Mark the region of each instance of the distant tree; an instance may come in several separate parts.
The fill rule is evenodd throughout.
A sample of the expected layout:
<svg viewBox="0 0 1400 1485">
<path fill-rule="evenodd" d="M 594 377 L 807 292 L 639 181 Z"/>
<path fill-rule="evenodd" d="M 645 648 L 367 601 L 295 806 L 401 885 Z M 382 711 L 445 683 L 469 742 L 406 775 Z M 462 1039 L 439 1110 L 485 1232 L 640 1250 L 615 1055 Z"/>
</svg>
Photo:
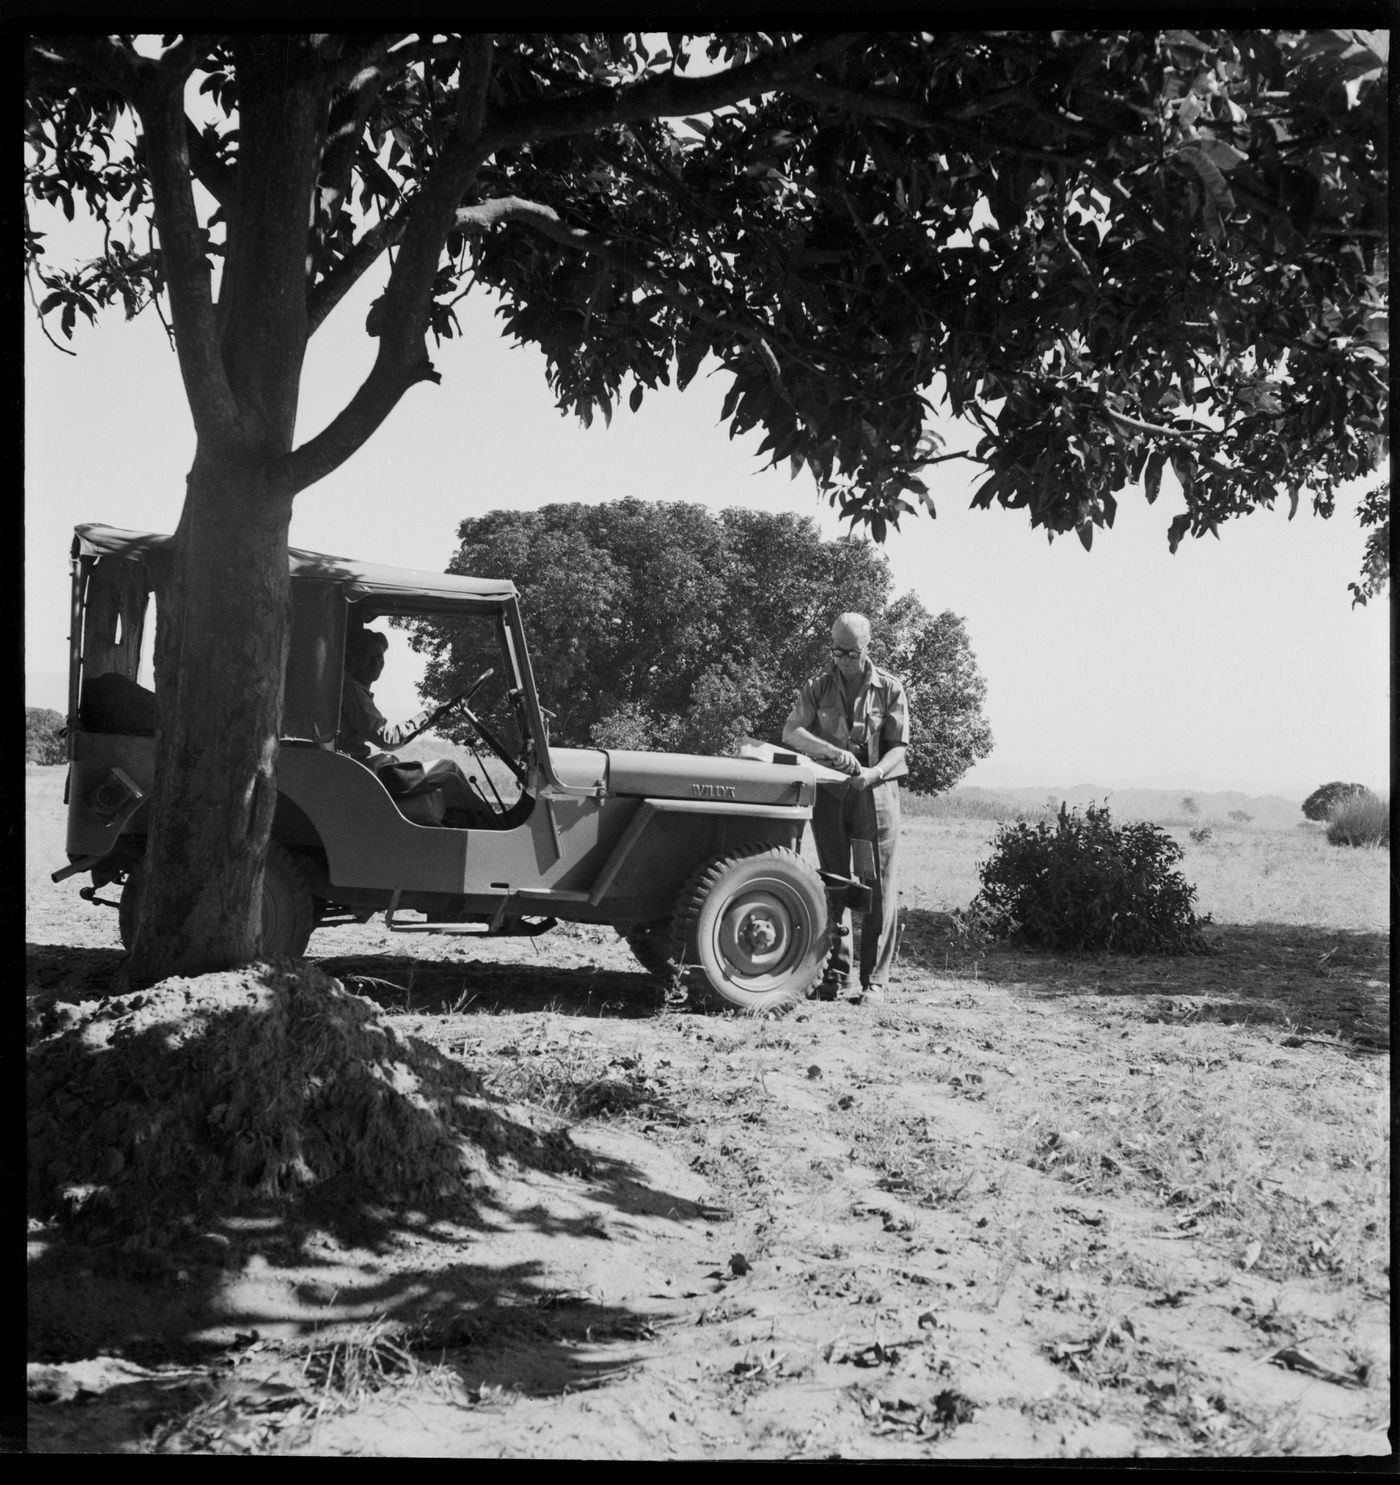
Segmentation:
<svg viewBox="0 0 1400 1485">
<path fill-rule="evenodd" d="M 1200 811 L 1200 807 L 1196 799 L 1192 796 L 1183 796 L 1181 803 L 1181 810 L 1189 817 L 1195 817 L 1199 815 Z"/>
<path fill-rule="evenodd" d="M 968 458 L 985 472 L 974 503 L 1023 510 L 1036 525 L 1090 542 L 1132 487 L 1154 500 L 1170 467 L 1187 507 L 1168 524 L 1169 547 L 1282 498 L 1330 516 L 1338 486 L 1370 476 L 1386 457 L 1387 48 L 1385 31 L 1256 29 L 939 30 L 650 33 L 86 33 L 74 28 L 25 39 L 25 255 L 38 312 L 63 335 L 108 309 L 134 314 L 160 302 L 180 364 L 186 406 L 149 408 L 152 429 L 188 415 L 196 438 L 155 645 L 162 725 L 132 974 L 146 977 L 223 968 L 256 954 L 263 865 L 272 822 L 288 603 L 285 553 L 294 497 L 351 459 L 414 390 L 439 380 L 429 344 L 458 330 L 452 304 L 473 286 L 494 291 L 508 332 L 540 350 L 557 403 L 587 422 L 672 381 L 683 389 L 711 357 L 728 385 L 720 417 L 732 435 L 761 430 L 760 454 L 812 473 L 822 494 L 879 538 L 931 499 L 924 479 L 930 462 Z M 362 280 L 374 285 L 364 380 L 322 426 L 302 434 L 308 343 Z M 96 219 L 102 249 L 77 263 L 55 211 Z M 977 425 L 968 447 L 945 449 L 930 416 L 937 403 Z"/>
<path fill-rule="evenodd" d="M 47 765 L 65 762 L 66 748 L 61 733 L 65 725 L 65 717 L 56 711 L 46 708 L 26 707 L 26 762 Z"/>
<path fill-rule="evenodd" d="M 1334 781 L 1323 785 L 1313 791 L 1302 804 L 1302 811 L 1308 820 L 1324 822 L 1330 818 L 1333 811 L 1342 801 L 1354 795 L 1360 795 L 1367 792 L 1364 785 Z"/>
<path fill-rule="evenodd" d="M 932 616 L 913 593 L 899 597 L 874 624 L 873 655 L 906 683 L 914 724 L 907 758 L 909 769 L 907 787 L 916 793 L 939 794 L 953 788 L 975 763 L 993 752 L 992 728 L 981 710 L 987 692 L 961 618 L 948 611 Z"/>
<path fill-rule="evenodd" d="M 1228 812 L 1228 818 L 1238 823 L 1249 823 L 1253 818 L 1251 814 L 1239 809 L 1234 809 Z"/>
<path fill-rule="evenodd" d="M 701 506 L 628 499 L 599 507 L 560 503 L 535 512 L 497 511 L 462 521 L 451 571 L 511 578 L 521 588 L 537 682 L 545 705 L 556 713 L 551 734 L 559 743 L 725 753 L 746 734 L 776 742 L 802 679 L 827 664 L 831 622 L 843 610 L 863 611 L 873 620 L 873 656 L 893 668 L 910 687 L 917 723 L 909 787 L 931 792 L 951 787 L 991 746 L 990 729 L 980 710 L 986 690 L 961 621 L 950 613 L 932 617 L 912 594 L 889 603 L 890 578 L 885 555 L 864 539 L 824 541 L 810 519 L 734 508 L 715 516 Z M 460 629 L 440 621 L 416 621 L 410 643 L 428 656 L 424 689 L 435 697 L 449 696 L 480 668 Z"/>
</svg>

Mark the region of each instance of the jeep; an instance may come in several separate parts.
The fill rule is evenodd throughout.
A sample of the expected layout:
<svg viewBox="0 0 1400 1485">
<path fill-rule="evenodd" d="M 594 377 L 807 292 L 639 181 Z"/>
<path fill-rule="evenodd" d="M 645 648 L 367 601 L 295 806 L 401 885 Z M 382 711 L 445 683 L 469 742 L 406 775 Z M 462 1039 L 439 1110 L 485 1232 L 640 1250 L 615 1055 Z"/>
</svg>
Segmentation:
<svg viewBox="0 0 1400 1485">
<path fill-rule="evenodd" d="M 275 806 L 262 898 L 261 951 L 268 956 L 302 956 L 312 931 L 383 915 L 391 932 L 536 934 L 564 921 L 613 925 L 646 971 L 696 998 L 759 1013 L 784 1009 L 813 992 L 826 966 L 837 907 L 867 907 L 868 884 L 817 872 L 798 852 L 819 781 L 838 776 L 793 752 L 727 758 L 552 745 L 533 675 L 517 589 L 511 581 L 407 570 L 294 549 L 290 553 L 291 625 Z M 85 523 L 74 532 L 67 736 L 67 866 L 53 873 L 55 881 L 88 873 L 87 899 L 113 884 L 124 945 L 134 938 L 159 722 L 154 691 L 141 684 L 143 645 L 173 539 Z M 449 823 L 431 773 L 404 788 L 393 779 L 412 770 L 376 769 L 337 749 L 347 635 L 374 619 L 409 631 L 427 621 L 481 672 L 470 688 L 450 702 L 478 766 L 469 779 L 480 800 L 469 824 Z"/>
</svg>

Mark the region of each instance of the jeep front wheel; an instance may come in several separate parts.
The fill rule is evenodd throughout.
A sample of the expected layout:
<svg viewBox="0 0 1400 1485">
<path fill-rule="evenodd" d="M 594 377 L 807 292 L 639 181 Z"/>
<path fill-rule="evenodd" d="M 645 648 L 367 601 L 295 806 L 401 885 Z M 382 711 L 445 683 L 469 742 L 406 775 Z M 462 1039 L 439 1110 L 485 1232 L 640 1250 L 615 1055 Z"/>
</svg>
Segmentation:
<svg viewBox="0 0 1400 1485">
<path fill-rule="evenodd" d="M 269 958 L 298 958 L 304 954 L 315 920 L 314 901 L 300 866 L 284 848 L 274 842 L 269 844 L 264 877 L 262 900 L 262 929 L 260 953 Z M 139 867 L 128 872 L 119 901 L 119 928 L 122 944 L 129 951 L 134 940 L 143 874 Z"/>
<path fill-rule="evenodd" d="M 708 862 L 691 877 L 679 899 L 673 927 L 673 950 L 685 969 L 687 980 L 709 998 L 752 1012 L 778 1012 L 807 997 L 820 979 L 830 953 L 830 925 L 825 889 L 816 871 L 792 850 L 756 845 L 735 850 Z"/>
</svg>

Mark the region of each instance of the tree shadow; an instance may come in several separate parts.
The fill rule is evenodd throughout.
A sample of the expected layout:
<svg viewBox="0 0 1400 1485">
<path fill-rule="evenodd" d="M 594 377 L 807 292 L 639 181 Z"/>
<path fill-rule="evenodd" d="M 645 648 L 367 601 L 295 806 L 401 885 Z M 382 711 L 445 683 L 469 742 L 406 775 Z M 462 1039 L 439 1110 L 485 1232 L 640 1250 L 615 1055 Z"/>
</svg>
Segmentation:
<svg viewBox="0 0 1400 1485">
<path fill-rule="evenodd" d="M 420 1014 L 533 1014 L 546 1010 L 569 1016 L 647 1019 L 664 1010 L 664 999 L 654 979 L 639 969 L 631 972 L 596 968 L 567 968 L 541 963 L 511 964 L 482 959 L 462 960 L 418 959 L 400 954 L 370 952 L 308 957 L 306 961 L 344 982 L 349 990 L 370 999 L 387 1011 Z M 26 945 L 26 983 L 31 989 L 31 1007 L 41 1010 L 59 1001 L 78 1003 L 109 996 L 125 955 L 121 949 L 91 949 L 32 943 Z"/>
<path fill-rule="evenodd" d="M 565 968 L 544 964 L 507 964 L 481 960 L 416 960 L 399 955 L 370 953 L 325 957 L 314 961 L 323 971 L 342 980 L 349 989 L 374 1001 L 386 1010 L 424 1014 L 513 1015 L 551 1011 L 568 1016 L 647 1019 L 664 1009 L 664 999 L 652 978 L 641 971 L 625 972 L 591 968 Z"/>
<path fill-rule="evenodd" d="M 179 985 L 103 1002 L 98 992 L 57 1019 L 41 1007 L 29 1071 L 30 1361 L 52 1363 L 107 1354 L 148 1368 L 175 1363 L 212 1368 L 255 1333 L 277 1330 L 301 1351 L 387 1324 L 408 1344 L 468 1353 L 476 1372 L 498 1370 L 500 1384 L 549 1395 L 615 1368 L 675 1307 L 609 1304 L 561 1289 L 559 1249 L 578 1257 L 617 1238 L 611 1218 L 678 1231 L 705 1225 L 704 1209 L 629 1159 L 588 1151 L 541 1111 L 493 1099 L 474 1072 L 424 1042 L 399 1035 L 363 1003 L 319 979 L 317 991 L 201 998 L 186 1014 L 171 1014 Z M 149 1408 L 127 1407 L 133 1439 L 185 1396 L 168 1388 L 153 1390 Z M 306 979 L 305 967 L 284 963 L 266 977 L 282 988 Z M 587 1334 L 594 1349 L 581 1361 L 576 1342 Z"/>
<path fill-rule="evenodd" d="M 1210 953 L 1185 955 L 1053 954 L 1003 943 L 969 944 L 947 914 L 907 908 L 900 952 L 901 963 L 951 979 L 997 983 L 1027 998 L 1065 998 L 1082 995 L 1140 998 L 1153 1020 L 1208 1020 L 1229 1024 L 1276 1024 L 1305 1036 L 1339 1039 L 1361 1051 L 1381 1050 L 1389 1046 L 1389 934 L 1275 923 L 1209 924 L 1203 931 Z M 1162 996 L 1179 1003 L 1174 1011 L 1163 1007 Z"/>
</svg>

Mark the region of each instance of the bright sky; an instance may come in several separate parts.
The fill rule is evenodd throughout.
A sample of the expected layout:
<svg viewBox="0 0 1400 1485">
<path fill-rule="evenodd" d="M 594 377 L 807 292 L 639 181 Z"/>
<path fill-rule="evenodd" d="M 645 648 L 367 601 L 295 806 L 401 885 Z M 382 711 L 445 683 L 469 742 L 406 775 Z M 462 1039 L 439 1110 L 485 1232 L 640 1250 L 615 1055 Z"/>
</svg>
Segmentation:
<svg viewBox="0 0 1400 1485">
<path fill-rule="evenodd" d="M 1017 512 L 968 510 L 976 466 L 956 460 L 931 471 L 939 518 L 913 517 L 885 543 L 898 592 L 914 590 L 928 609 L 962 615 L 984 677 L 996 751 L 963 780 L 980 786 L 1069 786 L 1082 783 L 1304 793 L 1333 778 L 1389 789 L 1389 665 L 1386 605 L 1352 609 L 1346 586 L 1358 570 L 1363 538 L 1346 504 L 1330 522 L 1261 511 L 1169 556 L 1165 532 L 1181 501 L 1170 481 L 1153 508 L 1137 494 L 1122 498 L 1115 530 L 1097 534 L 1091 554 L 1072 536 L 1050 543 Z M 433 352 L 443 385 L 415 387 L 371 442 L 337 473 L 299 495 L 290 538 L 296 546 L 440 571 L 451 555 L 458 520 L 493 509 L 633 497 L 810 514 L 828 537 L 844 530 L 805 475 L 794 482 L 753 458 L 761 433 L 731 442 L 717 421 L 725 387 L 719 378 L 698 378 L 685 393 L 648 394 L 641 410 L 586 429 L 554 410 L 539 353 L 503 341 L 489 304 L 478 295 L 458 306 L 465 336 Z M 116 315 L 75 333 L 76 358 L 57 352 L 31 323 L 26 330 L 26 703 L 64 708 L 69 536 L 78 521 L 170 532 L 177 521 L 194 442 L 175 359 L 153 314 L 125 323 Z M 300 436 L 315 432 L 343 402 L 367 367 L 374 345 L 362 334 L 368 288 L 346 301 L 314 341 L 304 383 Z M 414 696 L 380 697 L 391 716 L 414 708 Z"/>
</svg>

